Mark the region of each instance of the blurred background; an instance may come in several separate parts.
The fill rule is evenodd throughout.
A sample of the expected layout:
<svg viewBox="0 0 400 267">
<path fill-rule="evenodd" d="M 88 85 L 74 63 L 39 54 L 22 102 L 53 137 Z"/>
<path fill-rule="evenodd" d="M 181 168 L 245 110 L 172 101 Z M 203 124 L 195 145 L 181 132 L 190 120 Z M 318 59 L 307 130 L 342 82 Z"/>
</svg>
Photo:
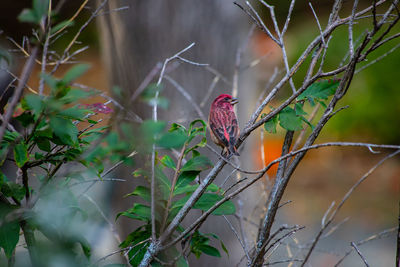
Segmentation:
<svg viewBox="0 0 400 267">
<path fill-rule="evenodd" d="M 175 53 L 194 41 L 196 45 L 193 52 L 189 52 L 187 57 L 197 62 L 209 63 L 224 75 L 231 79 L 234 68 L 236 50 L 245 40 L 251 25 L 251 20 L 230 1 L 221 1 L 216 4 L 175 1 L 161 4 L 156 1 L 149 1 L 145 4 L 134 1 L 110 1 L 109 9 L 129 5 L 129 9 L 103 16 L 97 24 L 93 23 L 83 32 L 78 41 L 91 47 L 78 57 L 79 61 L 89 62 L 92 67 L 78 82 L 111 93 L 110 88 L 118 84 L 123 90 L 122 102 L 131 95 L 156 63 Z M 280 210 L 276 224 L 291 224 L 306 225 L 305 229 L 294 235 L 298 242 L 306 243 L 313 239 L 319 229 L 321 219 L 333 200 L 338 203 L 352 185 L 387 153 L 374 154 L 363 148 L 340 148 L 330 147 L 309 152 L 294 174 L 282 201 L 293 201 Z M 316 143 L 331 141 L 354 141 L 385 144 L 400 144 L 400 90 L 397 78 L 400 67 L 400 50 L 396 50 L 387 57 L 358 73 L 340 106 L 349 105 L 349 108 L 337 114 L 327 125 Z M 355 191 L 339 213 L 337 223 L 348 218 L 334 233 L 323 240 L 310 261 L 310 266 L 331 266 L 350 248 L 350 242 L 361 240 L 397 225 L 400 193 L 400 160 L 397 156 L 380 167 Z M 261 63 L 239 75 L 240 123 L 242 127 L 253 110 L 257 98 L 276 69 L 281 74 L 284 70 L 279 47 L 260 31 L 256 29 L 251 36 L 242 59 L 243 67 L 260 58 Z M 30 25 L 17 22 L 16 18 L 23 8 L 32 6 L 30 0 L 2 2 L 0 12 L 0 48 L 10 56 L 9 69 L 18 74 L 25 56 L 15 48 L 8 36 L 18 43 L 31 34 Z M 287 47 L 289 62 L 293 64 L 306 46 L 319 32 L 315 19 L 307 1 L 297 1 L 285 40 Z M 263 146 L 258 131 L 249 141 L 244 153 L 250 153 L 246 165 L 258 168 L 262 167 L 261 150 L 264 149 L 266 164 L 280 156 L 284 131 L 273 134 L 265 133 Z M 392 266 L 395 258 L 395 232 L 386 237 L 366 244 L 361 249 L 371 266 Z M 196 96 L 203 96 L 214 76 L 202 69 L 191 66 L 179 70 L 174 78 Z M 346 54 L 348 33 L 344 27 L 335 34 L 328 51 L 325 70 L 341 61 Z M 111 218 L 130 203 L 120 203 L 121 189 L 116 186 L 103 189 L 97 184 L 96 197 L 105 193 L 108 213 Z M 175 92 L 167 95 L 171 103 L 167 117 L 181 119 L 187 111 L 193 116 L 189 106 L 182 106 L 181 96 Z M 55 49 L 64 49 L 63 39 L 68 40 L 90 16 L 92 8 L 83 11 L 75 23 L 62 38 L 55 43 Z M 326 25 L 332 1 L 312 1 L 321 23 Z M 274 0 L 267 3 L 274 5 L 278 21 L 284 23 L 290 2 Z M 81 5 L 80 1 L 63 1 L 59 16 L 70 18 Z M 263 209 L 263 199 L 255 205 L 252 197 L 244 197 L 252 203 L 246 204 L 250 215 L 256 213 L 254 221 Z M 357 255 L 353 252 L 341 266 L 364 266 Z M 220 82 L 212 96 L 231 91 L 231 85 Z M 222 264 L 217 259 L 203 255 L 202 262 L 217 262 L 218 266 L 230 266 L 235 257 Z M 142 116 L 148 117 L 149 109 L 138 103 L 132 108 Z M 291 253 L 289 246 L 282 246 L 274 256 L 278 259 Z M 288 88 L 282 91 L 272 106 L 278 105 L 290 92 Z M 268 10 L 255 4 L 268 25 L 272 26 L 268 18 Z M 359 35 L 364 25 L 371 21 L 365 20 L 354 26 L 355 36 Z M 301 84 L 306 69 L 301 69 L 294 79 L 295 84 Z M 120 231 L 122 237 L 131 231 L 129 222 L 124 222 Z M 361 66 L 369 63 L 382 54 L 381 49 L 373 53 Z M 228 250 L 240 248 L 234 238 L 227 243 Z M 384 46 L 386 52 L 400 43 L 395 39 Z M 38 83 L 39 68 L 28 83 L 33 86 Z M 266 186 L 274 176 L 276 169 L 272 169 L 263 182 Z M 344 13 L 349 14 L 353 1 L 344 1 Z M 110 241 L 112 237 L 97 237 L 98 245 Z M 152 24 L 155 14 L 161 14 L 159 22 Z M 107 249 L 99 248 L 96 253 L 99 257 Z M 212 12 L 214 19 L 210 20 L 206 12 Z M 8 80 L 7 75 L 0 71 L 3 80 Z M 255 234 L 257 229 L 249 229 L 249 233 Z M 193 13 L 199 16 L 189 20 Z M 366 3 L 361 0 L 360 9 Z M 66 69 L 61 67 L 59 75 Z M 203 111 L 208 114 L 206 104 Z M 96 235 L 91 228 L 92 237 Z M 124 190 L 132 191 L 132 187 Z"/>
</svg>

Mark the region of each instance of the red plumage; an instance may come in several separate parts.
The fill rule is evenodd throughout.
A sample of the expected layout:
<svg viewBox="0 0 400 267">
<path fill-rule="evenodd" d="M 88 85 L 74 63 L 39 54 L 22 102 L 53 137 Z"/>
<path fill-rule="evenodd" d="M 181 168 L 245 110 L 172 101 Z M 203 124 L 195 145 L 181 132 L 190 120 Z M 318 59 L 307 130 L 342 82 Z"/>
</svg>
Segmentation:
<svg viewBox="0 0 400 267">
<path fill-rule="evenodd" d="M 228 94 L 221 94 L 215 99 L 211 105 L 209 117 L 209 126 L 211 130 L 210 133 L 212 139 L 215 143 L 223 148 L 222 154 L 228 156 L 232 154 L 239 155 L 235 146 L 239 136 L 239 129 L 236 115 L 234 111 L 234 105 L 239 101 Z"/>
</svg>

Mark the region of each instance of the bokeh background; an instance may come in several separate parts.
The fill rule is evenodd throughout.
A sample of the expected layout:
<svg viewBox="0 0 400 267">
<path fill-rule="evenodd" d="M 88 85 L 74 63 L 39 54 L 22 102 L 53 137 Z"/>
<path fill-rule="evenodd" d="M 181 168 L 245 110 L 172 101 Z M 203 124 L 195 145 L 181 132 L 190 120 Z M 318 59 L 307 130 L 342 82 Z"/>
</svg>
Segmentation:
<svg viewBox="0 0 400 267">
<path fill-rule="evenodd" d="M 332 201 L 339 202 L 346 192 L 358 179 L 384 156 L 386 152 L 374 154 L 363 148 L 338 148 L 330 147 L 309 152 L 296 171 L 284 196 L 284 201 L 291 200 L 292 202 L 280 210 L 276 224 L 285 223 L 305 225 L 306 229 L 296 234 L 295 238 L 300 242 L 306 242 L 314 237 L 320 226 L 321 218 Z M 337 114 L 328 124 L 320 136 L 318 143 L 329 141 L 358 141 L 362 142 L 396 144 L 400 144 L 400 86 L 398 80 L 400 65 L 400 50 L 396 50 L 384 59 L 360 72 L 356 75 L 348 93 L 342 101 L 341 106 L 349 105 L 349 108 Z M 340 212 L 337 222 L 349 218 L 333 234 L 324 239 L 310 262 L 311 266 L 332 266 L 343 253 L 351 248 L 349 242 L 358 241 L 397 225 L 400 191 L 400 157 L 388 161 L 371 175 L 352 195 Z M 276 68 L 283 70 L 280 49 L 264 34 L 257 29 L 251 38 L 243 61 L 249 63 L 258 58 L 263 58 L 260 64 L 251 70 L 251 75 L 243 75 L 240 91 L 253 91 L 252 95 L 258 96 Z M 102 24 L 93 24 L 83 32 L 79 40 L 91 47 L 79 57 L 79 61 L 89 62 L 93 67 L 79 82 L 110 93 L 111 84 L 110 67 L 105 63 L 100 34 Z M 314 36 L 318 35 L 318 28 L 307 1 L 297 1 L 286 39 L 289 61 L 293 63 Z M 31 5 L 31 0 L 3 1 L 0 11 L 0 45 L 3 49 L 16 49 L 7 37 L 13 38 L 17 43 L 21 43 L 23 36 L 31 34 L 29 25 L 20 23 L 15 19 L 22 9 Z M 365 245 L 361 249 L 371 266 L 393 266 L 395 253 L 395 233 Z M 280 155 L 283 136 L 283 130 L 275 134 L 265 133 L 264 144 L 260 143 L 259 132 L 252 140 L 249 150 L 254 167 L 261 168 L 261 148 L 266 154 L 266 164 Z M 344 27 L 336 33 L 332 41 L 327 55 L 326 68 L 341 61 L 347 50 L 348 29 Z M 326 25 L 332 1 L 313 1 L 313 4 L 322 25 Z M 273 0 L 268 2 L 274 6 L 280 23 L 285 20 L 290 1 Z M 79 1 L 65 1 L 59 16 L 69 18 L 80 5 Z M 75 23 L 62 38 L 67 40 L 91 14 L 85 10 Z M 10 54 L 12 59 L 11 69 L 18 74 L 24 58 L 22 54 L 12 50 Z M 363 266 L 356 254 L 352 253 L 342 266 Z M 250 21 L 245 15 L 238 13 L 245 29 L 249 27 Z M 277 105 L 287 96 L 288 90 L 281 93 L 272 105 Z M 267 10 L 258 5 L 258 9 L 266 19 L 266 24 L 270 23 Z M 385 45 L 384 49 L 389 50 L 400 43 L 396 39 Z M 290 249 L 282 246 L 276 257 L 286 256 Z M 355 36 L 361 33 L 360 28 L 370 21 L 361 21 L 355 28 Z M 376 51 L 361 66 L 367 64 L 379 56 L 382 52 Z M 306 70 L 302 69 L 295 78 L 295 83 L 300 83 Z M 37 85 L 39 69 L 28 83 Z M 256 99 L 247 99 L 254 104 L 249 104 L 246 113 L 252 112 Z M 350 10 L 353 1 L 344 1 L 344 10 Z M 264 182 L 266 186 L 274 176 L 274 168 Z M 263 201 L 255 205 L 256 211 L 263 210 Z M 200 44 L 197 49 L 219 49 L 214 47 L 205 47 Z M 162 51 L 169 56 L 177 51 Z M 172 105 L 180 105 L 174 99 L 170 99 Z M 224 1 L 224 5 L 232 5 L 231 1 Z M 207 25 L 207 20 L 195 22 Z M 360 6 L 366 5 L 368 1 L 361 1 Z M 128 6 L 135 1 L 124 1 Z M 151 34 L 159 35 L 155 28 Z M 63 39 L 58 42 L 62 50 Z M 101 242 L 107 242 L 107 238 L 101 238 Z M 203 62 L 208 62 L 208 58 L 202 58 Z M 60 75 L 66 68 L 60 68 Z M 118 202 L 114 193 L 114 202 Z"/>
</svg>

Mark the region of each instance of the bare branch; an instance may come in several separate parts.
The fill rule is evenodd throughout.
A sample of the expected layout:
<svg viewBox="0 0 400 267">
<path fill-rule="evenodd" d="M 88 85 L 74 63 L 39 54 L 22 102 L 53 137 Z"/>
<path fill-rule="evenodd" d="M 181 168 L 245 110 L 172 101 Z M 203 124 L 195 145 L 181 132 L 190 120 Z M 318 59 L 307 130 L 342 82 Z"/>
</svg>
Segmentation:
<svg viewBox="0 0 400 267">
<path fill-rule="evenodd" d="M 281 34 L 284 35 L 286 33 L 289 23 L 290 22 L 292 13 L 294 8 L 295 0 L 292 0 L 289 8 L 288 14 L 286 20 L 286 21 L 282 30 Z"/>
<path fill-rule="evenodd" d="M 388 51 L 372 61 L 356 70 L 355 73 L 356 74 L 357 74 L 363 70 L 369 67 L 383 59 L 387 56 L 392 53 L 400 47 L 400 43 L 399 43 Z"/>
<path fill-rule="evenodd" d="M 190 102 L 197 113 L 202 120 L 207 121 L 207 119 L 206 117 L 199 106 L 198 105 L 192 98 L 190 94 L 179 84 L 171 77 L 169 75 L 165 75 L 165 79 L 173 85 L 186 99 L 186 100 Z"/>
<path fill-rule="evenodd" d="M 354 184 L 342 199 L 341 201 L 331 215 L 326 223 L 321 229 L 315 238 L 310 248 L 301 265 L 301 267 L 305 265 L 311 254 L 316 245 L 325 229 L 331 224 L 339 210 L 357 187 L 372 173 L 374 172 L 376 168 L 377 168 L 387 160 L 396 155 L 400 153 L 400 149 L 396 151 L 383 158 L 358 180 L 358 182 Z"/>
<path fill-rule="evenodd" d="M 20 80 L 18 80 L 18 84 L 16 89 L 15 90 L 12 98 L 10 103 L 9 104 L 6 112 L 4 116 L 3 122 L 0 129 L 0 141 L 3 140 L 3 137 L 5 133 L 6 128 L 8 125 L 20 98 L 23 92 L 23 88 L 24 88 L 26 83 L 28 80 L 33 69 L 35 60 L 38 53 L 38 47 L 34 47 L 30 56 L 23 67 Z"/>
<path fill-rule="evenodd" d="M 235 62 L 234 72 L 233 76 L 232 96 L 236 98 L 238 96 L 239 76 L 239 71 L 241 63 L 241 60 L 243 52 L 246 48 L 252 35 L 254 32 L 255 27 L 256 26 L 252 25 L 247 36 L 247 37 L 242 44 L 242 45 L 237 48 Z"/>
<path fill-rule="evenodd" d="M 399 229 L 396 227 L 392 227 L 394 228 L 387 229 L 377 234 L 375 234 L 364 239 L 355 243 L 357 244 L 355 245 L 360 246 L 364 244 L 375 240 L 384 238 L 390 236 L 390 234 L 391 234 L 397 231 Z M 335 267 L 339 266 L 348 255 L 350 255 L 353 250 L 354 249 L 349 249 L 345 254 L 334 266 Z"/>
<path fill-rule="evenodd" d="M 248 2 L 250 1 L 246 1 L 246 4 L 250 9 L 255 16 L 255 17 L 248 11 L 236 2 L 233 3 L 238 6 L 240 8 L 254 21 L 255 25 L 256 25 L 263 31 L 276 43 L 280 46 L 280 45 L 279 41 L 275 38 L 263 21 L 252 5 Z"/>
<path fill-rule="evenodd" d="M 354 0 L 354 2 L 352 10 L 351 18 L 349 22 L 348 30 L 349 32 L 349 51 L 350 57 L 352 57 L 354 56 L 354 52 L 353 35 L 353 27 L 356 11 L 358 4 L 358 0 Z M 375 5 L 375 0 L 374 2 L 374 7 Z"/>
<path fill-rule="evenodd" d="M 327 46 L 325 40 L 324 36 L 323 35 L 322 29 L 318 18 L 316 13 L 310 1 L 309 4 L 309 5 L 311 9 L 316 21 L 321 35 L 321 39 L 324 46 L 325 47 Z"/>
<path fill-rule="evenodd" d="M 243 251 L 244 251 L 246 256 L 248 260 L 249 263 L 251 260 L 248 252 L 245 245 L 239 236 L 236 230 L 224 214 L 223 217 L 229 226 L 232 231 L 235 235 L 239 242 L 242 247 Z"/>
<path fill-rule="evenodd" d="M 98 211 L 102 217 L 107 223 L 109 226 L 110 230 L 114 236 L 119 245 L 122 242 L 120 237 L 115 226 L 107 217 L 98 205 L 91 197 L 86 194 L 84 194 L 85 198 L 89 200 L 95 207 Z M 129 259 L 126 254 L 125 257 L 125 258 L 129 267 L 130 265 Z M 115 255 L 117 253 L 116 251 Z"/>
<path fill-rule="evenodd" d="M 354 242 L 351 242 L 351 246 L 354 248 L 361 258 L 366 266 L 367 267 L 369 267 L 369 265 L 366 260 L 365 258 L 360 251 Z"/>
</svg>

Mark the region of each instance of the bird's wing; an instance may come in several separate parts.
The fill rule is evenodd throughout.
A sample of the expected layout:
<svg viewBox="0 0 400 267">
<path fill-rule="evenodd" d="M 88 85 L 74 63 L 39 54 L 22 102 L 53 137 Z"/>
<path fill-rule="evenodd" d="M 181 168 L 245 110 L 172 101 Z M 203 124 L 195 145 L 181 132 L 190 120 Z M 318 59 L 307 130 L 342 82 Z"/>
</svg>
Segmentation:
<svg viewBox="0 0 400 267">
<path fill-rule="evenodd" d="M 225 147 L 229 146 L 230 138 L 230 136 L 226 127 L 227 120 L 227 114 L 225 111 L 219 110 L 214 110 L 216 111 L 210 113 L 209 120 L 209 124 L 210 128 L 212 131 L 220 146 L 225 146 Z"/>
<path fill-rule="evenodd" d="M 229 135 L 229 143 L 232 147 L 233 146 L 236 144 L 237 139 L 239 135 L 239 129 L 237 119 L 235 113 L 232 111 L 226 113 L 227 117 L 226 119 L 227 123 L 227 127 L 226 129 Z"/>
</svg>

